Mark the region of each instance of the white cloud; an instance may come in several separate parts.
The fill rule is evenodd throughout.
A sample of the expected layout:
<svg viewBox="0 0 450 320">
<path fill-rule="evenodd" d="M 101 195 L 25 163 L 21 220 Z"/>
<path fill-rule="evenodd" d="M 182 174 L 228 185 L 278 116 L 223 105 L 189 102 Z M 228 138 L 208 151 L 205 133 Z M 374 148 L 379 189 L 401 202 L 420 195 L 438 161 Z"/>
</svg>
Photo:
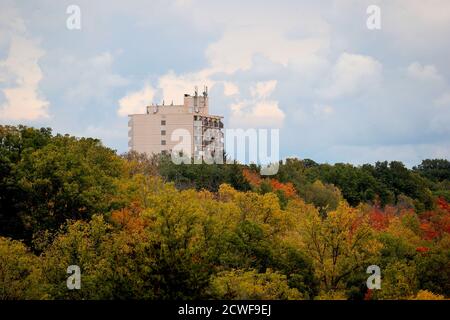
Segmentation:
<svg viewBox="0 0 450 320">
<path fill-rule="evenodd" d="M 203 30 L 213 30 L 219 28 L 223 32 L 218 40 L 208 44 L 205 51 L 206 61 L 205 67 L 194 72 L 178 74 L 172 71 L 159 77 L 157 88 L 162 90 L 163 99 L 167 102 L 180 103 L 184 93 L 192 92 L 194 86 L 201 88 L 204 84 L 211 88 L 217 83 L 223 83 L 224 96 L 237 97 L 240 93 L 239 88 L 243 88 L 237 81 L 229 82 L 229 75 L 235 76 L 237 72 L 253 72 L 255 56 L 261 57 L 283 68 L 293 67 L 298 71 L 311 74 L 320 66 L 327 65 L 324 55 L 329 45 L 329 25 L 318 15 L 307 15 L 300 22 L 296 13 L 276 5 L 271 10 L 263 10 L 255 12 L 253 5 L 237 4 L 226 5 L 206 3 L 191 9 L 193 13 L 190 20 Z M 276 81 L 270 82 L 261 82 L 251 89 L 253 95 L 259 99 L 264 99 L 269 96 L 276 86 Z M 296 36 L 292 32 L 300 26 L 310 30 L 309 34 Z M 274 123 L 278 121 L 283 113 L 275 102 L 270 109 L 276 110 Z M 192 2 L 181 1 L 177 3 L 184 15 L 185 5 L 192 6 Z M 254 110 L 267 110 L 267 105 L 257 103 L 260 107 Z M 221 14 L 211 15 L 213 11 Z M 305 14 L 310 9 L 304 8 Z"/>
<path fill-rule="evenodd" d="M 42 71 L 37 61 L 46 53 L 40 47 L 38 42 L 18 34 L 13 34 L 11 38 L 8 55 L 6 59 L 0 62 L 0 78 L 5 85 L 0 89 L 4 94 L 6 101 L 0 104 L 0 118 L 8 120 L 35 120 L 49 117 L 48 110 L 49 103 L 41 95 L 39 91 L 39 84 L 42 78 Z"/>
<path fill-rule="evenodd" d="M 224 89 L 224 95 L 227 96 L 233 96 L 239 94 L 239 88 L 235 83 L 231 82 L 224 81 L 226 82 L 223 83 Z"/>
<path fill-rule="evenodd" d="M 278 101 L 268 99 L 276 87 L 277 81 L 274 80 L 263 82 L 258 82 L 250 88 L 252 99 L 244 99 L 230 105 L 231 113 L 230 126 L 236 128 L 248 128 L 267 127 L 282 128 L 285 115 L 279 106 Z"/>
<path fill-rule="evenodd" d="M 211 88 L 219 84 L 221 89 L 212 88 L 211 112 L 224 115 L 227 125 L 237 127 L 270 126 L 284 126 L 283 144 L 287 154 L 302 152 L 302 156 L 324 149 L 322 161 L 331 161 L 348 156 L 346 148 L 330 150 L 329 145 L 351 144 L 366 146 L 370 161 L 384 159 L 396 148 L 380 147 L 377 154 L 370 153 L 373 144 L 411 143 L 398 158 L 415 157 L 412 150 L 423 141 L 442 141 L 445 137 L 449 111 L 447 105 L 449 98 L 441 94 L 449 90 L 447 85 L 436 86 L 433 80 L 449 78 L 445 54 L 449 49 L 448 31 L 449 21 L 448 1 L 435 0 L 436 7 L 419 0 L 403 1 L 384 1 L 380 4 L 382 11 L 382 31 L 369 32 L 365 25 L 367 1 L 335 0 L 328 5 L 318 2 L 263 3 L 255 11 L 255 3 L 178 1 L 169 11 L 156 5 L 152 9 L 164 18 L 145 19 L 145 24 L 138 24 L 142 31 L 143 37 L 147 37 L 159 28 L 170 31 L 162 36 L 151 36 L 149 43 L 158 43 L 158 47 L 183 52 L 185 46 L 188 53 L 200 58 L 185 63 L 170 54 L 155 57 L 139 69 L 131 63 L 130 71 L 140 81 L 140 70 L 149 70 L 157 99 L 164 99 L 166 104 L 182 102 L 183 93 L 190 93 L 196 84 L 201 91 L 205 83 Z M 257 83 L 269 79 L 276 79 L 276 97 L 260 92 Z M 294 142 L 289 138 L 298 134 L 299 126 L 303 133 L 321 127 L 321 132 L 312 136 L 297 136 Z M 401 65 L 401 61 L 422 61 L 411 66 L 409 74 Z M 365 158 L 366 149 L 358 149 L 352 155 L 356 160 Z M 192 39 L 196 40 L 185 45 L 180 39 Z M 132 59 L 136 55 L 125 50 L 125 55 Z M 432 152 L 434 148 L 425 148 L 423 153 Z M 128 5 L 126 15 L 132 13 Z M 302 19 L 298 19 L 298 12 L 302 12 Z M 137 18 L 142 19 L 145 15 L 140 13 Z M 421 80 L 429 81 L 427 87 Z M 138 5 L 141 12 L 145 5 Z"/>
<path fill-rule="evenodd" d="M 70 101 L 77 101 L 81 104 L 88 103 L 92 103 L 93 99 L 97 103 L 100 101 L 109 101 L 112 89 L 125 86 L 129 84 L 129 80 L 114 72 L 113 69 L 114 56 L 109 52 L 106 52 L 92 56 L 88 59 L 82 60 L 72 56 L 63 57 L 58 64 L 58 70 L 66 70 L 62 78 L 55 79 L 64 85 L 64 94 L 66 99 Z"/>
<path fill-rule="evenodd" d="M 319 59 L 319 52 L 328 46 L 328 40 L 323 38 L 307 38 L 293 39 L 286 37 L 287 30 L 261 25 L 253 27 L 233 27 L 226 30 L 220 40 L 209 45 L 206 51 L 206 55 L 210 63 L 212 69 L 216 72 L 223 72 L 228 74 L 232 74 L 240 70 L 248 70 L 252 67 L 254 56 L 259 54 L 273 62 L 281 65 L 287 67 L 289 63 L 294 63 L 303 61 L 314 62 Z"/>
<path fill-rule="evenodd" d="M 239 102 L 235 103 L 230 106 L 232 112 L 229 120 L 230 122 L 230 127 L 235 128 L 258 128 L 260 127 L 265 128 L 269 127 L 274 128 L 282 128 L 285 116 L 284 112 L 280 109 L 277 101 L 269 100 L 262 100 L 258 101 L 250 100 L 244 100 Z"/>
<path fill-rule="evenodd" d="M 269 81 L 261 82 L 256 83 L 256 85 L 250 88 L 251 94 L 252 96 L 257 98 L 264 99 L 271 95 L 272 93 L 275 89 L 277 84 L 277 80 L 273 80 Z"/>
<path fill-rule="evenodd" d="M 210 74 L 211 74 L 209 70 L 202 70 L 198 72 L 177 75 L 172 71 L 160 77 L 158 81 L 158 86 L 162 91 L 164 99 L 166 103 L 170 103 L 174 100 L 174 104 L 181 104 L 183 97 L 185 93 L 192 93 L 196 85 L 198 87 L 199 91 L 203 90 L 203 86 L 208 86 L 209 90 L 214 86 L 216 82 L 210 78 Z"/>
<path fill-rule="evenodd" d="M 155 89 L 150 85 L 146 84 L 141 90 L 127 95 L 119 100 L 119 106 L 118 115 L 123 117 L 128 115 L 133 114 L 145 113 L 145 107 L 151 104 L 154 98 L 155 93 Z"/>
<path fill-rule="evenodd" d="M 434 65 L 423 65 L 417 62 L 414 62 L 408 66 L 407 71 L 408 74 L 411 78 L 423 81 L 440 82 L 444 81 L 442 77 L 439 73 Z"/>
<path fill-rule="evenodd" d="M 217 82 L 210 78 L 210 71 L 206 69 L 198 72 L 189 73 L 178 75 L 171 71 L 160 77 L 159 76 L 157 88 L 153 88 L 148 83 L 144 89 L 134 92 L 129 92 L 126 97 L 119 100 L 119 107 L 118 114 L 122 116 L 130 113 L 142 113 L 145 106 L 152 102 L 155 96 L 158 92 L 162 92 L 162 98 L 165 104 L 182 104 L 184 93 L 192 94 L 196 86 L 201 94 L 205 86 L 207 86 L 209 91 Z M 229 83 L 228 90 L 234 90 L 231 83 Z M 162 103 L 160 100 L 156 103 Z"/>
<path fill-rule="evenodd" d="M 393 45 L 403 51 L 408 51 L 416 53 L 429 51 L 430 53 L 440 47 L 442 48 L 449 47 L 448 30 L 450 30 L 450 2 L 447 0 L 434 0 L 432 1 L 410 0 L 408 1 L 384 1 L 382 8 L 383 22 L 382 29 L 388 30 L 387 36 L 391 38 Z"/>
<path fill-rule="evenodd" d="M 381 63 L 369 56 L 345 53 L 342 53 L 333 68 L 330 77 L 328 86 L 319 90 L 319 95 L 325 98 L 336 98 L 344 96 L 352 95 L 363 89 L 367 89 L 377 84 L 381 77 L 382 67 Z"/>
</svg>

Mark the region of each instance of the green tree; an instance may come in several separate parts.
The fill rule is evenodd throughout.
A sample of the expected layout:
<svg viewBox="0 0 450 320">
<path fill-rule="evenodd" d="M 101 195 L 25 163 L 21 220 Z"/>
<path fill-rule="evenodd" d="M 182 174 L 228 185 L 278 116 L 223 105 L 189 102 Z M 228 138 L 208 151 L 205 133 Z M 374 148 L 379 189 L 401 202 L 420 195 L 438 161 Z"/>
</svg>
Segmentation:
<svg viewBox="0 0 450 320">
<path fill-rule="evenodd" d="M 36 299 L 45 299 L 48 297 L 43 286 L 42 276 L 39 259 L 28 250 L 23 243 L 0 236 L 0 300 L 13 300 Z"/>
<path fill-rule="evenodd" d="M 437 181 L 450 180 L 450 161 L 443 159 L 424 159 L 419 166 L 413 168 L 413 170 L 419 173 L 425 177 L 431 180 Z"/>
<path fill-rule="evenodd" d="M 377 299 L 404 299 L 415 294 L 417 290 L 418 283 L 417 281 L 416 268 L 412 262 L 394 261 L 388 265 L 383 270 L 382 275 L 381 290 L 376 290 L 373 296 Z"/>
<path fill-rule="evenodd" d="M 316 180 L 314 183 L 307 187 L 303 194 L 300 194 L 304 199 L 307 203 L 311 203 L 315 205 L 321 214 L 324 215 L 329 211 L 333 211 L 338 207 L 339 203 L 342 199 L 340 190 L 332 185 L 328 184 L 323 184 L 320 180 Z"/>
<path fill-rule="evenodd" d="M 417 255 L 415 259 L 415 263 L 417 270 L 417 278 L 421 289 L 427 290 L 437 294 L 441 294 L 447 297 L 450 297 L 450 249 L 441 248 L 443 249 L 434 248 L 434 249 L 426 253 Z"/>
<path fill-rule="evenodd" d="M 25 155 L 29 154 L 47 145 L 51 139 L 51 129 L 47 128 L 36 129 L 23 126 L 0 126 L 0 235 L 11 237 L 17 239 L 21 239 L 25 238 L 25 232 L 22 220 L 19 214 L 19 209 L 21 205 L 26 198 L 26 194 L 19 184 L 22 177 L 18 171 L 17 166 Z"/>
<path fill-rule="evenodd" d="M 17 204 L 20 218 L 29 234 L 44 230 L 55 230 L 68 219 L 87 219 L 95 213 L 106 213 L 115 208 L 114 200 L 117 188 L 116 184 L 117 180 L 123 173 L 123 161 L 111 150 L 102 146 L 99 140 L 83 138 L 79 139 L 67 136 L 56 136 L 45 146 L 33 152 L 24 155 L 21 161 L 17 166 L 16 173 L 19 178 L 18 184 L 25 195 L 23 200 Z"/>
</svg>

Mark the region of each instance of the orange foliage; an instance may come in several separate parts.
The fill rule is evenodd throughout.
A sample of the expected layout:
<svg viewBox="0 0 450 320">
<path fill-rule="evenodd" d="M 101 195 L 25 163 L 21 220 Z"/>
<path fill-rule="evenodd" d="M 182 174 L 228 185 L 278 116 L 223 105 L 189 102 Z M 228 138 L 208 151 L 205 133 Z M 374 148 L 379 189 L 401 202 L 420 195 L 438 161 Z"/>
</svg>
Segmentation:
<svg viewBox="0 0 450 320">
<path fill-rule="evenodd" d="M 142 231 L 145 227 L 147 225 L 145 221 L 141 218 L 140 214 L 142 209 L 137 203 L 133 203 L 130 208 L 126 208 L 112 212 L 111 219 L 114 223 L 116 223 L 121 226 L 130 231 Z"/>
<path fill-rule="evenodd" d="M 287 197 L 292 197 L 296 196 L 296 191 L 292 183 L 282 183 L 275 179 L 270 179 L 270 183 L 273 189 L 276 190 L 280 190 L 284 192 Z"/>
<path fill-rule="evenodd" d="M 252 185 L 258 187 L 261 185 L 262 180 L 260 176 L 256 173 L 252 171 L 247 169 L 243 169 L 243 175 L 246 180 Z"/>
<path fill-rule="evenodd" d="M 252 171 L 247 169 L 243 169 L 243 175 L 246 180 L 253 186 L 256 187 L 260 187 L 261 183 L 264 181 L 268 181 L 270 185 L 274 191 L 280 190 L 284 192 L 285 196 L 291 198 L 296 196 L 296 191 L 294 186 L 291 182 L 285 183 L 280 182 L 276 179 L 262 179 L 258 173 Z"/>
</svg>

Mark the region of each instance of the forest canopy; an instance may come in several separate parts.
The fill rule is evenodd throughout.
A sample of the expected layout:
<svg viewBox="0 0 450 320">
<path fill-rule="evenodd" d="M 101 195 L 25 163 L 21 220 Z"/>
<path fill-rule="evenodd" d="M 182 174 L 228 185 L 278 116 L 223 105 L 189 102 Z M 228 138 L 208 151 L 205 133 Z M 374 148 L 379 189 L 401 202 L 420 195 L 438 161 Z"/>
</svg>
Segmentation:
<svg viewBox="0 0 450 320">
<path fill-rule="evenodd" d="M 50 128 L 37 129 L 23 126 L 0 126 L 0 299 L 441 299 L 450 297 L 450 161 L 443 159 L 428 159 L 410 169 L 396 161 L 355 166 L 350 164 L 319 164 L 309 159 L 287 159 L 281 162 L 279 172 L 273 176 L 260 176 L 258 166 L 235 163 L 219 165 L 175 165 L 166 157 L 130 153 L 119 155 L 96 139 L 53 134 Z M 371 265 L 378 265 L 383 273 L 381 290 L 371 290 L 366 287 L 367 267 Z M 67 290 L 68 265 L 78 265 L 81 270 L 81 290 Z"/>
</svg>

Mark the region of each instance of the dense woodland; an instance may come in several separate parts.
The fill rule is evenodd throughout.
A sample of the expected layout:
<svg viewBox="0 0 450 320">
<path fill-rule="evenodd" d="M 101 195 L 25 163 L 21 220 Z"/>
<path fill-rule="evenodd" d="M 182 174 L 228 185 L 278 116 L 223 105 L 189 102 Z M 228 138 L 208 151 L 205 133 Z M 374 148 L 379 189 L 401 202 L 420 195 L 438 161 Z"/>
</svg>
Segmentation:
<svg viewBox="0 0 450 320">
<path fill-rule="evenodd" d="M 149 157 L 133 153 L 121 155 L 103 146 L 99 140 L 52 134 L 49 128 L 36 129 L 22 126 L 0 126 L 0 299 L 441 299 L 450 297 L 450 161 L 442 159 L 426 160 L 410 170 L 400 162 L 378 162 L 374 165 L 318 164 L 311 160 L 288 159 L 281 163 L 277 176 L 261 177 L 257 165 L 226 164 L 222 165 L 175 165 L 167 158 L 160 156 Z M 375 264 L 381 267 L 382 283 L 380 291 L 366 289 L 367 267 Z M 82 273 L 81 290 L 67 290 L 68 265 L 79 265 Z"/>
</svg>

